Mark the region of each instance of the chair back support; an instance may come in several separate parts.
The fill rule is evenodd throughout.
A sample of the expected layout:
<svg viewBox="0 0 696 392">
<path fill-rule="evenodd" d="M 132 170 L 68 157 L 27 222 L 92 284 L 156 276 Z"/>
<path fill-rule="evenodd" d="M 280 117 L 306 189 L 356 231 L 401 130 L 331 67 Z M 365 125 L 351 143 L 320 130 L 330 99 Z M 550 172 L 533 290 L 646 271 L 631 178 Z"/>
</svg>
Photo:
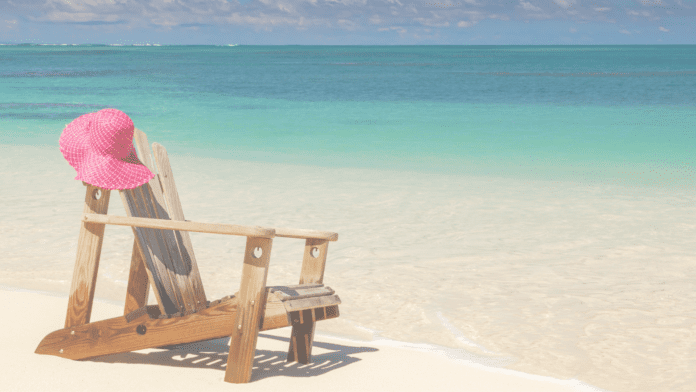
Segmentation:
<svg viewBox="0 0 696 392">
<path fill-rule="evenodd" d="M 207 306 L 207 302 L 188 232 L 137 227 L 132 227 L 143 258 L 149 279 L 162 313 L 167 314 L 194 312 Z M 162 219 L 184 220 L 183 214 L 166 152 L 162 146 L 155 144 L 158 170 L 153 163 L 145 134 L 136 128 L 134 137 L 139 159 L 156 175 L 151 181 L 135 189 L 121 190 L 120 193 L 127 216 Z"/>
</svg>

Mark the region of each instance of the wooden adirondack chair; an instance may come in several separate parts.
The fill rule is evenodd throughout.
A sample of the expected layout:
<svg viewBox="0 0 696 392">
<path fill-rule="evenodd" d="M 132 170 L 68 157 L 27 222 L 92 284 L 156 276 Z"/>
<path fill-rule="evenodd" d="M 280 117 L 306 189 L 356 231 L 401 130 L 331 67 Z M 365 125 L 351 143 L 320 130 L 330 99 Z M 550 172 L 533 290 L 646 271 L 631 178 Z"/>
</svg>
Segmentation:
<svg viewBox="0 0 696 392">
<path fill-rule="evenodd" d="M 250 381 L 258 331 L 293 326 L 287 358 L 288 362 L 310 363 L 315 321 L 338 317 L 339 298 L 332 289 L 322 284 L 329 241 L 337 241 L 337 233 L 290 229 L 276 229 L 185 221 L 165 148 L 154 142 L 153 151 L 159 174 L 141 187 L 119 191 L 128 217 L 107 215 L 110 191 L 86 184 L 87 188 L 65 327 L 46 335 L 35 352 L 73 359 L 83 359 L 97 356 L 199 341 L 230 336 L 231 342 L 224 381 L 243 384 Z M 125 305 L 124 316 L 90 323 L 91 312 L 103 237 L 106 224 L 131 226 L 135 235 Z M 240 289 L 238 293 L 212 302 L 207 300 L 202 284 L 188 231 L 247 236 Z M 301 238 L 306 240 L 299 285 L 267 287 L 266 283 L 273 237 Z M 146 136 L 136 128 L 134 137 L 140 159 L 153 173 L 157 173 L 151 159 Z M 153 289 L 158 305 L 147 306 L 148 283 Z"/>
</svg>

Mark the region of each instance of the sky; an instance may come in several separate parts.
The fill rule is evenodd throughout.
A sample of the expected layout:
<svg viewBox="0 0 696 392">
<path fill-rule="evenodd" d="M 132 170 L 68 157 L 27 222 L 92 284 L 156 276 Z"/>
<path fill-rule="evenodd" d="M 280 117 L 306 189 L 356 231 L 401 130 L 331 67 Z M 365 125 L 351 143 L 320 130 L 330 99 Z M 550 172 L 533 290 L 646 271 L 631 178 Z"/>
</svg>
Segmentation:
<svg viewBox="0 0 696 392">
<path fill-rule="evenodd" d="M 0 43 L 71 44 L 119 44 L 306 45 L 596 45 L 629 44 L 696 44 L 696 0 L 359 0 L 0 0 Z"/>
</svg>

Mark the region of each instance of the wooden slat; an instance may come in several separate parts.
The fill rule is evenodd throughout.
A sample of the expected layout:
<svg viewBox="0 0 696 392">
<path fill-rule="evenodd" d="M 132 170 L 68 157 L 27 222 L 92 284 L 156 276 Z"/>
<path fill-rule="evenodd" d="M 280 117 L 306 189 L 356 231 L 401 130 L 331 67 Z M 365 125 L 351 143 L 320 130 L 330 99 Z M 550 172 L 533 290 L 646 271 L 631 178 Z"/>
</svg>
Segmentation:
<svg viewBox="0 0 696 392">
<path fill-rule="evenodd" d="M 177 233 L 170 231 L 161 231 L 150 236 L 159 242 L 157 248 L 160 253 L 153 254 L 156 264 L 163 264 L 167 266 L 165 271 L 169 277 L 161 276 L 161 280 L 168 280 L 172 282 L 173 292 L 166 293 L 165 297 L 169 297 L 178 311 L 188 312 L 202 307 L 195 295 L 193 285 L 189 276 L 190 269 L 186 267 L 181 253 L 177 244 Z M 168 210 L 165 199 L 162 193 L 163 189 L 160 179 L 150 153 L 146 135 L 137 128 L 134 132 L 134 138 L 140 159 L 156 176 L 149 182 L 150 188 L 142 187 L 144 199 L 147 215 L 138 215 L 142 217 L 168 219 Z M 153 273 L 157 275 L 164 271 L 158 269 Z"/>
<path fill-rule="evenodd" d="M 283 303 L 285 307 L 288 312 L 300 311 L 302 310 L 321 307 L 326 307 L 341 304 L 341 301 L 338 295 L 331 295 L 329 296 L 313 297 L 309 298 L 285 300 L 284 299 Z"/>
<path fill-rule="evenodd" d="M 338 241 L 338 234 L 333 232 L 329 232 L 310 230 L 301 229 L 283 228 L 275 228 L 277 238 L 278 237 L 296 238 L 303 239 L 315 239 L 331 241 Z"/>
<path fill-rule="evenodd" d="M 134 239 L 128 283 L 124 310 L 124 314 L 128 314 L 135 310 L 146 306 L 149 292 L 149 281 L 143 257 L 138 245 L 138 241 Z"/>
<path fill-rule="evenodd" d="M 74 269 L 65 324 L 65 328 L 89 323 L 91 314 L 97 275 L 105 227 L 105 224 L 86 222 L 81 222 L 78 240 L 76 259 Z M 110 196 L 110 190 L 102 189 L 92 185 L 86 184 L 86 192 L 83 213 L 107 214 Z M 98 193 L 100 198 L 95 198 Z"/>
<path fill-rule="evenodd" d="M 128 217 L 112 215 L 83 214 L 83 221 L 116 225 L 141 227 L 154 229 L 173 230 L 180 230 L 206 233 L 257 237 L 266 238 L 272 238 L 276 235 L 274 229 L 270 229 L 257 226 L 248 226 L 221 224 L 208 223 L 185 221 L 177 221 L 139 217 Z"/>
<path fill-rule="evenodd" d="M 281 300 L 294 300 L 298 299 L 322 296 L 326 296 L 334 294 L 334 290 L 329 287 L 324 286 L 314 287 L 310 287 L 306 288 L 301 286 L 297 288 L 293 289 L 288 288 L 283 286 L 273 286 L 274 292 L 278 295 Z"/>
<path fill-rule="evenodd" d="M 160 178 L 169 214 L 171 220 L 180 221 L 185 221 L 183 209 L 180 200 L 166 149 L 161 145 L 157 143 L 153 143 L 153 152 L 159 171 Z M 192 245 L 188 231 L 181 231 L 177 233 L 177 245 L 182 256 L 185 268 L 190 271 L 188 275 L 191 282 L 198 309 L 205 307 L 207 301 Z"/>
<path fill-rule="evenodd" d="M 133 139 L 135 143 L 135 147 L 140 161 L 153 173 L 157 173 L 156 167 L 155 167 L 151 156 L 149 151 L 149 147 L 148 140 L 146 134 L 135 127 Z"/>
<path fill-rule="evenodd" d="M 141 249 L 144 264 L 146 269 L 146 273 L 153 288 L 161 312 L 165 313 L 166 308 L 172 311 L 178 308 L 169 297 L 169 295 L 161 295 L 161 293 L 166 292 L 167 288 L 172 288 L 170 280 L 163 281 L 155 267 L 150 251 L 143 247 Z M 138 156 L 140 160 L 151 172 L 156 174 L 157 172 L 150 153 L 148 140 L 146 134 L 135 127 L 133 139 Z M 148 236 L 154 241 L 152 233 L 141 232 L 139 236 L 134 227 L 133 229 L 136 241 L 145 241 Z M 129 192 L 131 211 L 138 205 L 135 191 Z M 121 192 L 121 198 L 128 213 L 126 197 Z M 139 211 L 145 213 L 147 210 L 141 202 Z"/>
<path fill-rule="evenodd" d="M 273 291 L 278 290 L 282 291 L 289 290 L 308 289 L 313 288 L 324 287 L 324 285 L 320 283 L 313 283 L 309 284 L 298 284 L 294 285 L 272 286 L 267 286 Z"/>
<path fill-rule="evenodd" d="M 176 291 L 176 297 L 180 299 L 178 311 L 186 313 L 194 311 L 201 308 L 207 301 L 201 302 L 197 295 L 192 281 L 190 264 L 185 261 L 186 256 L 182 253 L 181 239 L 181 235 L 178 231 L 164 230 L 159 230 L 165 245 L 163 249 L 167 252 L 163 255 L 163 259 L 168 260 L 170 267 L 167 271 Z M 156 182 L 151 188 L 153 205 L 156 215 L 149 215 L 148 218 L 156 218 L 164 220 L 171 219 L 165 196 L 160 173 L 150 183 Z M 158 188 L 156 184 L 160 184 Z M 200 276 L 196 277 L 200 280 Z"/>
<path fill-rule="evenodd" d="M 149 348 L 188 343 L 226 337 L 235 333 L 236 329 L 235 323 L 238 301 L 234 298 L 191 314 L 175 318 L 153 319 L 148 313 L 148 309 L 144 308 L 128 315 L 52 332 L 43 339 L 35 351 L 38 354 L 54 355 L 71 359 L 84 359 L 103 355 L 127 352 Z M 268 330 L 290 326 L 289 320 L 282 304 L 278 301 L 266 305 L 261 330 Z M 138 334 L 137 327 L 143 325 L 146 334 Z"/>
<path fill-rule="evenodd" d="M 245 252 L 244 262 L 239 293 L 239 305 L 235 325 L 237 329 L 231 336 L 230 348 L 224 381 L 234 383 L 246 383 L 250 381 L 255 350 L 263 307 L 266 301 L 266 284 L 272 244 L 272 239 L 248 237 Z M 263 253 L 257 258 L 254 254 L 255 248 L 260 248 Z"/>
<path fill-rule="evenodd" d="M 166 271 L 173 285 L 175 291 L 174 295 L 179 302 L 177 303 L 179 312 L 188 312 L 198 309 L 197 300 L 194 293 L 193 286 L 189 278 L 190 269 L 188 269 L 184 263 L 182 254 L 177 243 L 177 232 L 170 230 L 154 230 L 162 241 L 164 245 L 159 248 L 164 253 L 156 255 L 157 259 L 161 259 L 167 267 Z M 152 207 L 149 215 L 141 217 L 155 218 L 161 221 L 169 220 L 169 217 L 161 187 L 156 185 L 160 183 L 158 175 L 150 182 L 154 184 L 150 187 L 149 202 Z"/>
<path fill-rule="evenodd" d="M 182 299 L 175 280 L 170 275 L 169 271 L 174 271 L 161 230 L 138 227 L 132 227 L 134 234 L 139 241 L 149 277 L 162 312 L 166 314 L 175 313 L 182 308 Z M 121 190 L 120 194 L 127 214 L 133 216 L 156 216 L 153 210 L 151 188 L 149 183 L 135 189 Z"/>
</svg>

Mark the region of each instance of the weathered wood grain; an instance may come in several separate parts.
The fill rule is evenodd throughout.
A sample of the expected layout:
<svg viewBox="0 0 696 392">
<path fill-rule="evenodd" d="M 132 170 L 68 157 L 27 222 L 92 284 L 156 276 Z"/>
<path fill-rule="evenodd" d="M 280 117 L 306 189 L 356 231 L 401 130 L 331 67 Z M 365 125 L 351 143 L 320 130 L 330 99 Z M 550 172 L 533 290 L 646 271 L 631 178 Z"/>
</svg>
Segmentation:
<svg viewBox="0 0 696 392">
<path fill-rule="evenodd" d="M 300 279 L 300 284 L 323 283 L 323 279 L 325 270 L 325 266 L 328 250 L 328 240 L 312 239 L 306 239 Z"/>
<path fill-rule="evenodd" d="M 183 210 L 174 179 L 167 152 L 163 146 L 157 143 L 153 143 L 152 149 L 159 171 L 160 179 L 163 189 L 163 193 L 166 201 L 170 219 L 178 221 L 184 221 L 185 219 Z M 188 276 L 196 303 L 196 308 L 200 309 L 204 307 L 207 301 L 190 237 L 188 231 L 176 231 L 176 243 L 182 256 L 182 260 L 185 269 L 189 271 Z"/>
<path fill-rule="evenodd" d="M 338 234 L 333 232 L 329 232 L 310 230 L 303 229 L 283 228 L 276 228 L 276 236 L 281 237 L 304 239 L 315 239 L 331 241 L 338 241 Z"/>
<path fill-rule="evenodd" d="M 146 306 L 149 292 L 149 282 L 143 256 L 139 248 L 137 240 L 134 238 L 129 276 L 124 311 L 124 315 L 143 307 Z"/>
<path fill-rule="evenodd" d="M 208 223 L 185 221 L 176 221 L 165 219 L 157 219 L 142 217 L 128 217 L 113 215 L 84 214 L 82 221 L 115 225 L 147 228 L 165 230 L 178 230 L 217 234 L 259 237 L 266 238 L 272 238 L 276 235 L 274 229 L 265 228 L 257 226 L 248 226 L 221 224 Z"/>
<path fill-rule="evenodd" d="M 239 292 L 239 302 L 235 324 L 237 328 L 232 334 L 226 372 L 224 381 L 234 383 L 246 383 L 250 381 L 253 362 L 260 323 L 264 309 L 262 309 L 266 302 L 266 282 L 271 253 L 272 239 L 253 237 L 247 237 L 243 268 Z M 261 255 L 254 255 L 257 248 L 261 251 Z"/>
<path fill-rule="evenodd" d="M 296 362 L 307 364 L 311 362 L 311 355 L 314 333 L 314 328 L 316 320 L 313 309 L 305 309 L 290 314 L 292 325 L 293 325 L 288 353 L 287 362 Z"/>
<path fill-rule="evenodd" d="M 81 222 L 78 240 L 76 258 L 71 286 L 65 325 L 67 327 L 89 323 L 91 314 L 98 269 L 105 228 L 105 224 L 86 222 Z M 86 193 L 83 212 L 93 214 L 107 214 L 110 195 L 110 190 L 103 189 L 86 183 Z"/>
<path fill-rule="evenodd" d="M 311 284 L 313 285 L 299 285 L 292 288 L 288 286 L 275 286 L 269 287 L 283 300 L 294 300 L 313 297 L 326 296 L 334 294 L 334 290 L 327 286 Z"/>
<path fill-rule="evenodd" d="M 341 304 L 341 301 L 338 295 L 331 295 L 329 296 L 323 296 L 307 298 L 298 299 L 294 300 L 292 299 L 283 301 L 285 307 L 288 312 L 291 312 L 320 307 L 326 307 Z"/>
<path fill-rule="evenodd" d="M 170 286 L 175 289 L 159 293 L 158 300 L 162 298 L 160 306 L 167 309 L 167 313 L 188 312 L 198 308 L 198 301 L 195 297 L 188 270 L 182 260 L 182 255 L 178 248 L 176 233 L 170 230 L 163 230 L 155 231 L 148 228 L 139 227 L 132 230 L 146 233 L 151 239 L 157 241 L 157 245 L 147 242 L 140 243 L 146 265 L 153 279 L 159 279 L 162 284 L 153 286 L 166 288 Z M 136 189 L 121 191 L 122 196 L 135 198 L 136 204 L 123 202 L 128 216 L 135 216 L 162 219 L 169 219 L 169 215 L 162 184 L 151 155 L 146 135 L 141 131 L 137 129 L 133 132 L 140 160 L 156 175 L 148 183 Z M 139 214 L 127 207 L 134 205 L 139 206 Z"/>
<path fill-rule="evenodd" d="M 328 248 L 328 240 L 324 239 L 306 238 L 303 260 L 299 284 L 323 283 L 323 279 Z M 301 363 L 309 363 L 311 360 L 311 354 L 313 338 L 315 326 L 315 317 L 311 317 L 307 320 L 302 319 L 300 323 L 294 324 L 291 333 L 294 339 L 291 339 L 288 351 L 287 360 L 289 362 L 297 361 Z M 294 310 L 299 310 L 300 317 L 309 308 L 317 306 L 333 305 L 340 301 L 337 296 L 332 296 L 336 298 L 322 297 L 300 299 L 286 302 L 286 308 L 289 312 L 295 306 Z M 311 316 L 315 315 L 310 308 Z"/>
<path fill-rule="evenodd" d="M 162 313 L 175 313 L 183 309 L 183 300 L 175 277 L 172 277 L 170 273 L 175 271 L 161 230 L 131 226 L 144 256 L 148 276 Z M 148 183 L 135 189 L 121 190 L 120 193 L 126 212 L 129 216 L 142 217 L 158 217 L 154 211 L 158 206 L 153 206 L 152 185 Z M 112 219 L 95 216 L 89 216 L 87 222 L 91 219 L 102 221 L 111 224 Z M 157 183 L 151 181 L 155 186 L 160 187 Z M 164 208 L 160 205 L 160 209 Z"/>
<path fill-rule="evenodd" d="M 137 128 L 135 128 L 133 137 L 134 145 L 136 149 L 139 160 L 153 173 L 157 173 L 156 167 L 154 165 L 152 158 L 150 154 L 148 140 L 146 134 Z"/>
<path fill-rule="evenodd" d="M 233 334 L 236 329 L 235 323 L 238 303 L 237 298 L 230 298 L 206 309 L 184 316 L 161 319 L 153 318 L 150 311 L 145 307 L 132 312 L 128 315 L 55 331 L 45 337 L 34 352 L 38 354 L 54 355 L 71 359 L 84 359 L 102 355 L 126 352 L 148 348 L 187 343 L 225 337 Z M 268 330 L 290 326 L 289 319 L 281 302 L 275 299 L 267 304 L 262 319 L 260 330 Z M 138 333 L 138 326 L 144 326 L 144 334 Z"/>
</svg>

